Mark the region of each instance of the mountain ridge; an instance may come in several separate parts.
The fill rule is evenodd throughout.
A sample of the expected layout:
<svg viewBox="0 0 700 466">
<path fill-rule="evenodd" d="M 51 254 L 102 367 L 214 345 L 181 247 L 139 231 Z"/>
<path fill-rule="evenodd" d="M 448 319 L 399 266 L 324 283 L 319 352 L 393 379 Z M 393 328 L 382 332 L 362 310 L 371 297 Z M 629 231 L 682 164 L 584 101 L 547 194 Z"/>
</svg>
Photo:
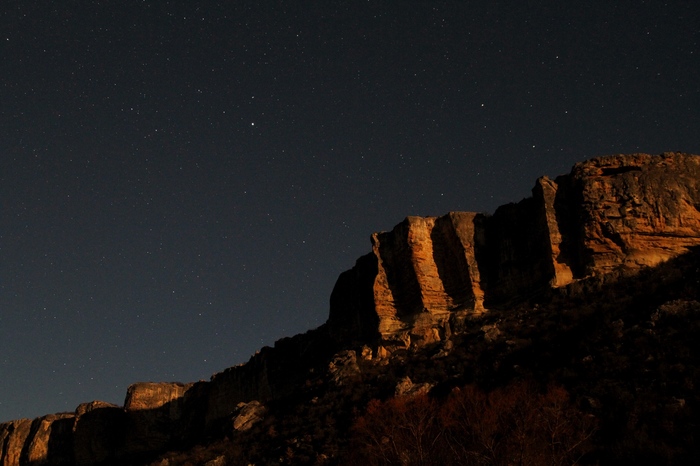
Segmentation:
<svg viewBox="0 0 700 466">
<path fill-rule="evenodd" d="M 332 332 L 344 338 L 367 339 L 369 330 L 353 328 L 373 313 L 379 317 L 378 329 L 385 348 L 410 347 L 413 341 L 434 342 L 449 334 L 449 321 L 463 319 L 465 315 L 554 287 L 559 287 L 590 276 L 607 273 L 618 267 L 634 269 L 658 264 L 686 251 L 688 247 L 699 244 L 700 221 L 698 184 L 700 169 L 697 157 L 676 153 L 666 153 L 659 156 L 640 154 L 599 157 L 575 165 L 570 174 L 551 179 L 544 177 L 537 180 L 532 196 L 517 203 L 501 206 L 491 215 L 455 211 L 441 217 L 408 217 L 390 232 L 373 233 L 372 238 L 373 251 L 359 260 L 356 268 L 341 275 L 331 296 L 329 323 Z M 355 294 L 364 296 L 362 303 L 352 301 Z"/>
<path fill-rule="evenodd" d="M 229 426 L 253 400 L 263 404 L 291 397 L 319 371 L 330 371 L 338 384 L 358 376 L 357 359 L 388 361 L 392 356 L 436 344 L 444 345 L 471 325 L 474 318 L 542 293 L 614 274 L 629 273 L 658 265 L 700 246 L 700 157 L 681 153 L 666 153 L 659 155 L 638 154 L 601 157 L 576 164 L 568 175 L 537 180 L 531 197 L 498 208 L 493 215 L 455 211 L 440 217 L 408 217 L 391 231 L 372 234 L 372 251 L 358 259 L 354 267 L 340 275 L 331 295 L 328 321 L 317 329 L 277 341 L 273 347 L 264 347 L 246 363 L 214 374 L 210 380 L 191 383 L 136 383 L 129 387 L 123 407 L 100 402 L 82 403 L 75 412 L 44 416 L 33 420 L 16 420 L 0 424 L 0 465 L 77 464 L 117 464 L 121 461 L 140 461 L 172 448 L 180 448 L 231 431 Z"/>
</svg>

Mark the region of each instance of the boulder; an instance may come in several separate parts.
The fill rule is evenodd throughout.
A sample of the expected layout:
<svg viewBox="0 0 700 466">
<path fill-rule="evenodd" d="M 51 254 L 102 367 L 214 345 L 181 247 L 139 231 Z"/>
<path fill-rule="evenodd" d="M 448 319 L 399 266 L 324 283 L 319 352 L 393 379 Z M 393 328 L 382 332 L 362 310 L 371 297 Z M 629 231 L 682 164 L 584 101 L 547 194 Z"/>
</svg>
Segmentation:
<svg viewBox="0 0 700 466">
<path fill-rule="evenodd" d="M 360 376 L 361 372 L 357 362 L 357 353 L 353 350 L 347 350 L 337 353 L 329 364 L 328 369 L 331 379 L 335 385 L 340 386 L 344 385 L 349 380 L 357 380 Z"/>
<path fill-rule="evenodd" d="M 432 384 L 426 383 L 413 383 L 411 379 L 407 376 L 401 379 L 397 384 L 395 390 L 395 396 L 400 396 L 409 397 L 418 395 L 428 393 L 433 386 Z"/>
<path fill-rule="evenodd" d="M 233 429 L 236 431 L 246 431 L 253 427 L 253 425 L 262 420 L 267 410 L 260 402 L 254 400 L 247 403 L 241 402 L 237 407 L 237 411 L 234 415 L 233 420 Z"/>
</svg>

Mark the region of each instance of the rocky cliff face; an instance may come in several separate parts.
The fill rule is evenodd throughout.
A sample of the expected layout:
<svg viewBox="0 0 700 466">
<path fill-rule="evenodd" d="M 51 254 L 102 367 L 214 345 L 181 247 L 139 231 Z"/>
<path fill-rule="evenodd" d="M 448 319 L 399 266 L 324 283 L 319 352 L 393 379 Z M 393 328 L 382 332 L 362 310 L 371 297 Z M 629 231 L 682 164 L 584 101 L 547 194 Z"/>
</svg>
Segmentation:
<svg viewBox="0 0 700 466">
<path fill-rule="evenodd" d="M 123 408 L 103 402 L 82 403 L 75 412 L 46 416 L 33 420 L 18 420 L 0 424 L 0 465 L 136 464 L 156 452 L 197 442 L 212 432 L 232 434 L 244 406 L 256 399 L 256 413 L 264 413 L 264 403 L 288 397 L 314 371 L 333 369 L 327 376 L 331 379 L 353 365 L 332 356 L 341 350 L 365 345 L 362 358 L 382 357 L 395 350 L 445 340 L 465 326 L 469 314 L 482 313 L 551 288 L 566 286 L 578 280 L 623 268 L 630 269 L 652 266 L 683 253 L 700 242 L 700 156 L 671 153 L 655 156 L 642 154 L 601 157 L 576 165 L 570 174 L 553 179 L 539 178 L 530 198 L 498 208 L 493 215 L 455 211 L 441 217 L 408 217 L 391 231 L 371 235 L 372 251 L 358 260 L 354 268 L 341 274 L 331 295 L 329 321 L 318 329 L 278 341 L 273 348 L 264 348 L 246 364 L 227 369 L 204 383 L 138 383 L 129 387 Z M 355 351 L 346 354 L 354 359 Z"/>
<path fill-rule="evenodd" d="M 580 241 L 584 251 L 584 263 L 588 274 L 605 272 L 620 265 L 635 267 L 647 265 L 652 266 L 687 251 L 688 247 L 698 244 L 700 223 L 700 157 L 677 154 L 665 154 L 659 157 L 641 154 L 630 156 L 619 156 L 595 159 L 589 162 L 576 165 L 571 176 L 575 192 L 581 199 L 582 222 L 578 227 L 582 237 Z"/>
<path fill-rule="evenodd" d="M 596 158 L 576 165 L 571 173 L 553 180 L 543 177 L 537 181 L 531 198 L 501 207 L 491 216 L 473 213 L 453 212 L 441 217 L 408 217 L 391 231 L 372 234 L 372 253 L 358 260 L 354 269 L 341 275 L 332 294 L 328 327 L 338 338 L 362 341 L 374 336 L 383 351 L 442 340 L 449 335 L 466 315 L 530 296 L 550 287 L 560 287 L 590 276 L 607 273 L 617 268 L 636 268 L 654 265 L 687 251 L 689 247 L 700 243 L 700 157 L 669 152 L 659 156 L 640 154 Z"/>
</svg>

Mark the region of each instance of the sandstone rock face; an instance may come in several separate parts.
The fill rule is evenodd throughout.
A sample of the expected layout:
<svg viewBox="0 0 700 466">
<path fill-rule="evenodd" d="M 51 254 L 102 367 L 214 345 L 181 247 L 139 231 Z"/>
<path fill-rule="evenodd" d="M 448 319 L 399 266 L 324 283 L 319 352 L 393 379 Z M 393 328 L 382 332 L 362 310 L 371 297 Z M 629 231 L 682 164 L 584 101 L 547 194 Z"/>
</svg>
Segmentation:
<svg viewBox="0 0 700 466">
<path fill-rule="evenodd" d="M 17 466 L 27 462 L 20 462 L 22 451 L 31 429 L 32 421 L 27 419 L 22 419 L 0 424 L 0 465 L 5 466 Z"/>
<path fill-rule="evenodd" d="M 136 383 L 128 387 L 124 407 L 127 417 L 127 424 L 124 454 L 134 454 L 159 450 L 165 448 L 175 440 L 179 440 L 183 433 L 184 429 L 180 422 L 184 414 L 184 394 L 195 384 L 169 383 Z"/>
<path fill-rule="evenodd" d="M 4 466 L 17 465 L 54 465 L 58 466 L 75 464 L 73 455 L 72 442 L 72 433 L 75 417 L 74 413 L 65 413 L 61 414 L 49 415 L 32 420 L 23 419 L 0 424 L 0 465 Z"/>
<path fill-rule="evenodd" d="M 330 339 L 328 329 L 324 325 L 316 329 L 288 338 L 276 341 L 274 347 L 266 347 L 257 353 L 245 364 L 229 368 L 212 376 L 206 397 L 205 424 L 207 429 L 214 428 L 224 420 L 229 419 L 236 411 L 239 403 L 257 400 L 262 403 L 289 395 L 306 378 L 310 368 L 327 363 L 327 357 L 335 353 L 338 343 Z"/>
<path fill-rule="evenodd" d="M 127 412 L 131 412 L 149 410 L 154 410 L 167 407 L 170 417 L 176 417 L 180 414 L 176 405 L 171 402 L 181 400 L 185 392 L 194 384 L 170 383 L 158 383 L 147 382 L 133 384 L 128 387 L 124 407 Z"/>
<path fill-rule="evenodd" d="M 473 213 L 455 212 L 439 218 L 409 217 L 390 232 L 372 234 L 373 255 L 361 258 L 353 270 L 341 275 L 331 298 L 329 329 L 332 335 L 361 339 L 379 333 L 388 343 L 404 346 L 410 345 L 411 341 L 434 342 L 444 338 L 448 322 L 453 315 L 483 310 L 484 295 L 476 255 L 476 237 L 482 233 L 481 216 Z M 358 329 L 357 335 L 347 335 L 353 329 Z M 376 325 L 372 331 L 364 330 Z"/>
<path fill-rule="evenodd" d="M 122 408 L 109 403 L 98 401 L 80 404 L 75 413 L 75 421 L 73 431 L 73 449 L 76 465 L 88 465 L 99 464 L 118 457 L 123 450 L 126 425 L 126 414 Z"/>
<path fill-rule="evenodd" d="M 561 233 L 559 223 L 565 221 L 571 224 L 571 218 L 565 218 L 566 212 L 558 212 L 555 206 L 557 202 L 557 196 L 559 188 L 558 184 L 546 177 L 539 178 L 533 191 L 533 197 L 540 207 L 541 211 L 538 217 L 540 222 L 545 229 L 546 254 L 543 260 L 548 263 L 551 261 L 552 268 L 551 273 L 552 277 L 550 285 L 556 287 L 565 285 L 573 281 L 574 275 L 571 265 L 567 263 L 562 251 L 562 246 L 563 238 Z"/>
<path fill-rule="evenodd" d="M 700 157 L 674 153 L 655 156 L 640 154 L 597 158 L 575 166 L 571 175 L 582 199 L 583 218 L 582 231 L 587 273 L 603 273 L 620 265 L 631 267 L 652 266 L 687 251 L 687 247 L 700 244 Z"/>
<path fill-rule="evenodd" d="M 81 404 L 75 412 L 44 416 L 33 420 L 21 420 L 0 424 L 0 465 L 91 465 L 107 463 L 125 464 L 145 453 L 156 452 L 195 435 L 202 436 L 204 424 L 205 400 L 206 390 L 202 390 L 202 383 L 191 384 L 169 383 L 139 383 L 129 387 L 124 407 L 98 401 Z"/>
<path fill-rule="evenodd" d="M 72 444 L 72 436 L 75 417 L 74 413 L 63 413 L 65 414 L 48 415 L 34 420 L 31 427 L 31 431 L 25 444 L 22 461 L 32 465 L 70 465 L 74 464 Z"/>
<path fill-rule="evenodd" d="M 331 334 L 343 339 L 380 342 L 379 355 L 391 353 L 387 348 L 426 344 L 442 340 L 462 324 L 465 315 L 534 295 L 550 287 L 560 287 L 586 277 L 609 272 L 618 267 L 635 268 L 654 265 L 687 251 L 689 247 L 700 244 L 700 157 L 686 154 L 668 153 L 657 156 L 642 154 L 599 157 L 576 165 L 570 174 L 552 180 L 544 177 L 536 181 L 532 198 L 500 207 L 492 216 L 457 211 L 441 217 L 408 217 L 391 231 L 372 234 L 372 253 L 361 258 L 353 269 L 340 276 L 332 295 L 328 326 Z"/>
<path fill-rule="evenodd" d="M 0 465 L 4 466 L 17 465 L 54 465 L 58 466 L 74 464 L 72 444 L 72 430 L 75 417 L 73 413 L 60 414 L 43 416 L 32 421 L 25 419 L 0 424 Z"/>
<path fill-rule="evenodd" d="M 267 400 L 272 397 L 268 381 L 268 360 L 267 355 L 271 348 L 263 348 L 263 350 L 251 358 L 247 364 L 232 367 L 214 375 L 212 379 L 206 416 L 206 424 L 210 425 L 233 415 L 239 403 L 256 399 Z"/>
<path fill-rule="evenodd" d="M 372 235 L 373 252 L 378 261 L 378 272 L 373 285 L 375 311 L 379 318 L 379 331 L 381 335 L 393 334 L 400 335 L 402 330 L 411 329 L 412 336 L 430 342 L 440 339 L 439 331 L 444 325 L 434 326 L 435 322 L 443 323 L 453 311 L 464 309 L 477 309 L 481 307 L 483 294 L 480 287 L 478 268 L 470 268 L 469 263 L 476 264 L 474 254 L 475 214 L 463 213 L 452 213 L 443 217 L 433 218 L 409 217 L 388 233 L 376 233 Z"/>
</svg>

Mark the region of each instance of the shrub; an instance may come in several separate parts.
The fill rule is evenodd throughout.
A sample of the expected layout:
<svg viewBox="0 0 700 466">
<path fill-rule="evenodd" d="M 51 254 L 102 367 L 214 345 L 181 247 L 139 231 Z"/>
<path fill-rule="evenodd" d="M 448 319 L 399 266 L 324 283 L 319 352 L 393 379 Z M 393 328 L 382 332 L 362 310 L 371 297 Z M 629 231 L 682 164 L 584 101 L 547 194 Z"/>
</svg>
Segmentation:
<svg viewBox="0 0 700 466">
<path fill-rule="evenodd" d="M 568 393 L 561 387 L 551 385 L 545 393 L 539 393 L 526 383 L 516 383 L 487 394 L 473 386 L 467 386 L 453 391 L 445 400 L 435 400 L 426 395 L 392 398 L 386 401 L 374 400 L 370 402 L 364 415 L 358 418 L 352 427 L 353 436 L 350 462 L 356 464 L 381 465 L 447 465 L 451 464 L 470 465 L 553 465 L 576 464 L 590 447 L 590 440 L 596 428 L 594 419 L 577 410 L 570 402 Z"/>
</svg>

